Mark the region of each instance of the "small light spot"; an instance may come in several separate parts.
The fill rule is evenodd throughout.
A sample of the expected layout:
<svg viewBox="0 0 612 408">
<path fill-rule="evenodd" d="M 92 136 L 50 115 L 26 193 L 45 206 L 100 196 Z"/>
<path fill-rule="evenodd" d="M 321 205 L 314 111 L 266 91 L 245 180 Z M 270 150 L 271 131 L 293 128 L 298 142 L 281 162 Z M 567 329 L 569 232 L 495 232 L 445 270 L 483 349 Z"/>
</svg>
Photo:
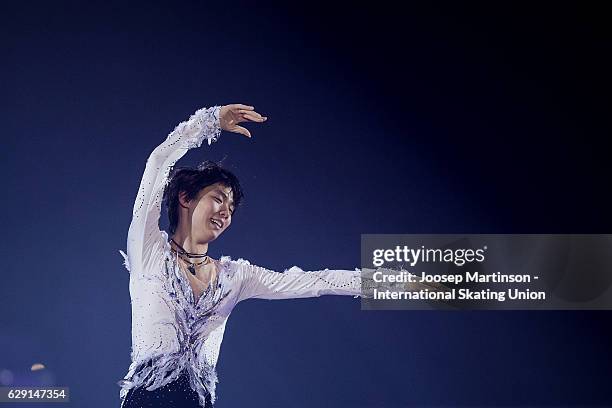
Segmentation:
<svg viewBox="0 0 612 408">
<path fill-rule="evenodd" d="M 31 371 L 37 371 L 45 369 L 45 366 L 43 364 L 39 363 L 36 363 L 31 366 Z"/>
<path fill-rule="evenodd" d="M 7 386 L 12 384 L 13 382 L 14 376 L 12 372 L 10 370 L 6 369 L 2 369 L 1 371 L 0 369 L 0 384 L 4 386 Z"/>
</svg>

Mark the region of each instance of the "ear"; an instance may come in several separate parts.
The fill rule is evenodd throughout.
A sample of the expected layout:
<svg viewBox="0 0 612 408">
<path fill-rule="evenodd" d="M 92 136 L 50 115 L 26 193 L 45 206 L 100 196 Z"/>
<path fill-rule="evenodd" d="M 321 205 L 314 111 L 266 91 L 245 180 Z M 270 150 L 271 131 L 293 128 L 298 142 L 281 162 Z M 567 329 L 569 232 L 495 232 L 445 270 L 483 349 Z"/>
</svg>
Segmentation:
<svg viewBox="0 0 612 408">
<path fill-rule="evenodd" d="M 190 200 L 187 199 L 187 193 L 184 191 L 180 191 L 178 196 L 179 202 L 179 204 L 181 207 L 188 208 Z"/>
</svg>

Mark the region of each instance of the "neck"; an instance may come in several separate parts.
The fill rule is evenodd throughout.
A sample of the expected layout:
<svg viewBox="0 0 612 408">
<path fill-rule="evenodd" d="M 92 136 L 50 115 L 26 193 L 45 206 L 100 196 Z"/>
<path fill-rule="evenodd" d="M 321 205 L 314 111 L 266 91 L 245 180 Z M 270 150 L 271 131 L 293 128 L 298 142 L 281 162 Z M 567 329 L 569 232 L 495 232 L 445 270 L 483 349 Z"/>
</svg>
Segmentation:
<svg viewBox="0 0 612 408">
<path fill-rule="evenodd" d="M 190 234 L 184 234 L 179 231 L 177 231 L 171 238 L 180 245 L 181 245 L 184 250 L 190 253 L 194 253 L 201 254 L 207 253 L 208 249 L 208 243 L 198 243 L 193 240 Z"/>
</svg>

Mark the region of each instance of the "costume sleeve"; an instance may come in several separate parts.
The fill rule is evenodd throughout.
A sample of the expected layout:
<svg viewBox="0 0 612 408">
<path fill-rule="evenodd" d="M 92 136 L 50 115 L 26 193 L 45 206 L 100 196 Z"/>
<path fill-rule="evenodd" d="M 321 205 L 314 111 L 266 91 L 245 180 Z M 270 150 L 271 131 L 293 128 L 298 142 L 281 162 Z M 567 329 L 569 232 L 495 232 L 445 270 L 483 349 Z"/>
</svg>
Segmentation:
<svg viewBox="0 0 612 408">
<path fill-rule="evenodd" d="M 306 272 L 295 266 L 282 273 L 269 270 L 243 261 L 241 267 L 242 283 L 239 296 L 239 301 L 251 298 L 270 299 L 282 299 L 316 297 L 323 295 L 360 295 L 360 271 L 336 270 L 323 270 Z"/>
<path fill-rule="evenodd" d="M 188 120 L 181 123 L 169 134 L 165 141 L 155 148 L 148 158 L 133 209 L 133 214 L 128 233 L 127 248 L 127 254 L 120 251 L 125 260 L 124 265 L 132 273 L 136 270 L 145 275 L 150 261 L 157 252 L 162 250 L 164 244 L 161 232 L 158 224 L 160 216 L 163 193 L 168 181 L 169 172 L 178 160 L 191 148 L 200 147 L 205 138 L 209 144 L 218 139 L 221 131 L 219 123 L 219 106 L 208 108 L 203 108 L 195 112 Z"/>
</svg>

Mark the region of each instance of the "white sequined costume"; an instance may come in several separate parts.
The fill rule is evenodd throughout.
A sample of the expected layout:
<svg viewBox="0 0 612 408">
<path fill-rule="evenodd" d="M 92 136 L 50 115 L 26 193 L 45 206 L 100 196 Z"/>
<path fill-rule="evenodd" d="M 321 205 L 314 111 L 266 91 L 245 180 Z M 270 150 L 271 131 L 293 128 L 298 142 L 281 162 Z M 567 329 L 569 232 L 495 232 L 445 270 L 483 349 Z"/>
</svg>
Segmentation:
<svg viewBox="0 0 612 408">
<path fill-rule="evenodd" d="M 217 378 L 215 369 L 227 319 L 238 302 L 249 298 L 278 299 L 315 297 L 323 295 L 360 295 L 361 279 L 359 270 L 326 270 L 306 272 L 297 267 L 278 273 L 253 265 L 243 259 L 233 260 L 224 256 L 217 264 L 219 274 L 215 285 L 196 299 L 187 278 L 178 266 L 176 256 L 170 249 L 167 234 L 158 227 L 163 194 L 171 167 L 191 148 L 200 147 L 205 138 L 209 145 L 220 136 L 219 107 L 198 110 L 189 120 L 178 125 L 161 145 L 155 148 L 148 159 L 135 203 L 127 243 L 127 254 L 120 250 L 130 275 L 129 285 L 132 307 L 132 362 L 126 375 L 119 383 L 122 403 L 130 388 L 143 387 L 151 391 L 175 380 L 184 369 L 188 372 L 191 386 L 198 394 L 202 407 L 207 391 L 214 403 Z"/>
</svg>

